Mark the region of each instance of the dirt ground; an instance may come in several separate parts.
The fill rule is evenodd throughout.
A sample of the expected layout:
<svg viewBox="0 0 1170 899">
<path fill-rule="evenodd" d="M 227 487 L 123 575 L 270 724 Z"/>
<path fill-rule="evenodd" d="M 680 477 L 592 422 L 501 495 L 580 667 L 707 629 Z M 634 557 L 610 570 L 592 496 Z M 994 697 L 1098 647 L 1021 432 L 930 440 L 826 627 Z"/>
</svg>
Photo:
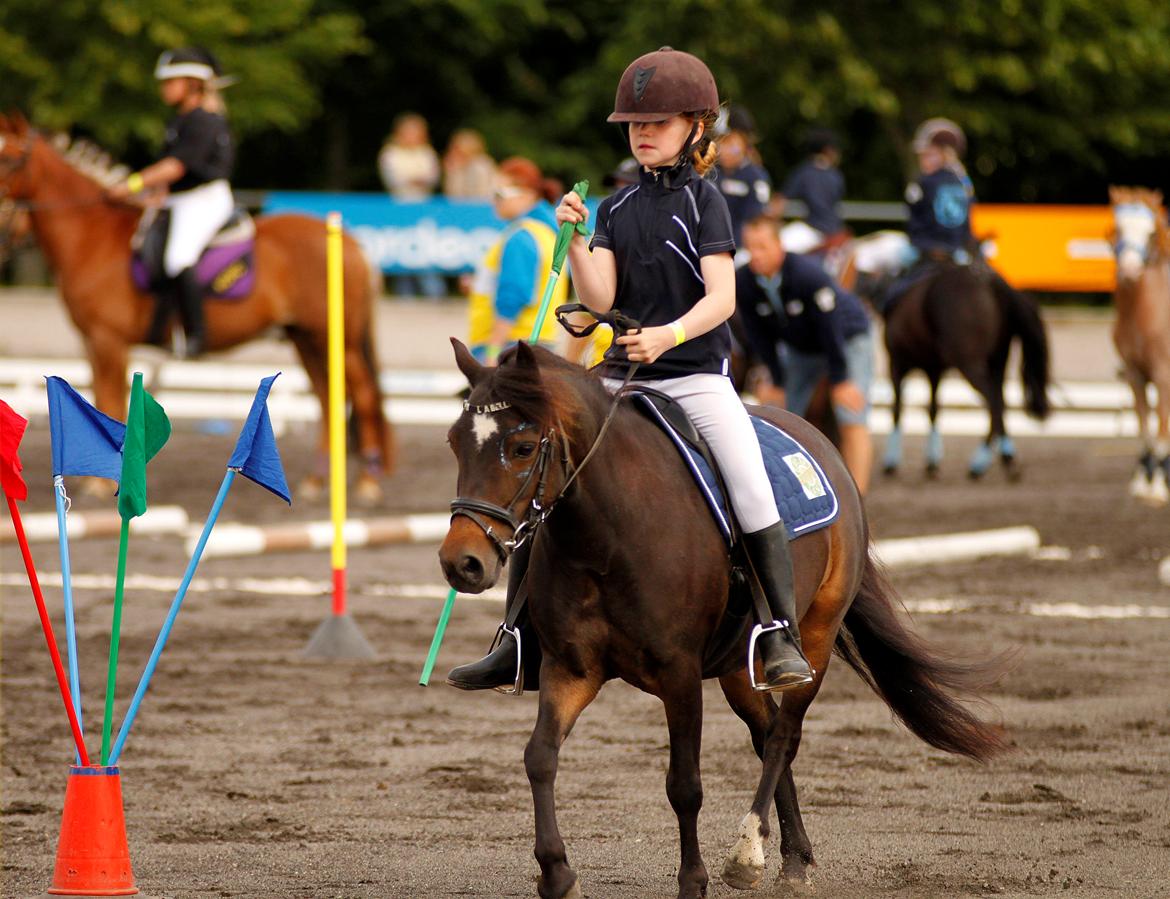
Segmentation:
<svg viewBox="0 0 1170 899">
<path fill-rule="evenodd" d="M 1170 552 L 1170 513 L 1138 507 L 1123 496 L 1133 449 L 1128 441 L 1021 440 L 1024 481 L 1010 485 L 997 472 L 976 486 L 962 475 L 970 441 L 952 438 L 942 478 L 929 483 L 915 470 L 875 487 L 869 506 L 877 538 L 1032 523 L 1051 549 L 1042 556 L 896 571 L 893 578 L 907 600 L 964 600 L 966 612 L 915 615 L 918 630 L 947 650 L 978 656 L 1013 646 L 1018 664 L 989 695 L 991 714 L 1009 729 L 1013 752 L 984 766 L 931 750 L 893 722 L 887 708 L 838 662 L 808 717 L 795 775 L 818 860 L 817 894 L 828 897 L 1075 896 L 1170 896 L 1170 619 L 1083 619 L 1027 615 L 1030 604 L 1072 602 L 1093 606 L 1170 607 L 1170 591 L 1157 583 L 1156 560 Z M 535 715 L 536 698 L 462 693 L 440 683 L 447 667 L 479 656 L 501 613 L 500 601 L 459 601 L 431 687 L 416 684 L 442 598 L 387 598 L 381 585 L 441 584 L 434 545 L 350 551 L 353 615 L 378 654 L 376 663 L 307 663 L 299 653 L 328 610 L 327 597 L 268 595 L 231 589 L 190 594 L 121 761 L 126 818 L 136 880 L 151 897 L 487 897 L 535 895 L 531 807 L 521 754 Z M 586 895 L 597 899 L 674 896 L 678 831 L 664 792 L 667 731 L 658 701 L 616 682 L 587 710 L 562 752 L 558 796 L 563 834 Z M 65 719 L 28 590 L 6 585 L 2 601 L 3 752 L 2 785 L 3 896 L 38 896 L 51 882 L 70 747 Z M 716 876 L 756 782 L 758 766 L 744 730 L 709 683 L 703 759 L 705 800 L 699 828 L 715 897 L 734 895 Z M 188 424 L 150 467 L 151 501 L 182 504 L 201 519 L 215 492 L 234 437 L 202 433 Z M 438 511 L 454 491 L 454 468 L 438 428 L 403 428 L 404 459 L 380 514 Z M 82 684 L 92 752 L 104 686 L 112 590 L 80 590 L 77 595 Z M 117 696 L 119 721 L 172 596 L 162 591 L 130 590 L 127 595 Z M 328 578 L 328 552 L 204 561 L 200 576 Z M 266 521 L 328 517 L 326 503 L 298 503 L 293 511 L 242 479 L 229 498 L 223 520 Z M 129 572 L 179 577 L 187 560 L 178 539 L 132 539 Z M 47 436 L 37 427 L 21 448 L 33 494 L 25 512 L 50 510 Z M 113 575 L 117 540 L 92 538 L 73 546 L 73 572 Z M 289 474 L 308 468 L 310 435 L 294 432 L 281 439 Z M 34 553 L 42 572 L 59 571 L 55 544 L 40 543 Z M 5 575 L 22 571 L 16 549 L 5 543 L 0 552 Z M 919 465 L 922 444 L 909 440 L 909 465 Z M 60 589 L 46 589 L 51 608 L 60 610 Z M 109 505 L 79 496 L 75 509 Z"/>
</svg>

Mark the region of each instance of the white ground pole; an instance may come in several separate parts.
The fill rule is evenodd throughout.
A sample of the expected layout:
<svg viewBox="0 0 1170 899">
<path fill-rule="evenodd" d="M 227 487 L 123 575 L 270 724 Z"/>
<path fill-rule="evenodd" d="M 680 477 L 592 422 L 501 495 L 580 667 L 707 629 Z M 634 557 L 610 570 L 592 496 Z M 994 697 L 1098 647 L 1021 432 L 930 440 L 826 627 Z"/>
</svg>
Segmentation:
<svg viewBox="0 0 1170 899">
<path fill-rule="evenodd" d="M 1163 585 L 1170 586 L 1170 556 L 1168 556 L 1162 560 L 1159 566 L 1159 580 Z"/>
<path fill-rule="evenodd" d="M 150 536 L 185 534 L 191 528 L 186 510 L 178 506 L 151 506 L 144 515 L 131 521 L 129 533 Z M 71 541 L 91 537 L 115 537 L 120 533 L 121 519 L 116 511 L 96 511 L 82 512 L 74 511 L 69 514 L 69 537 Z M 58 521 L 56 513 L 35 513 L 23 516 L 26 534 L 30 542 L 56 541 L 58 536 Z M 0 530 L 0 544 L 15 542 L 15 533 L 10 530 Z"/>
</svg>

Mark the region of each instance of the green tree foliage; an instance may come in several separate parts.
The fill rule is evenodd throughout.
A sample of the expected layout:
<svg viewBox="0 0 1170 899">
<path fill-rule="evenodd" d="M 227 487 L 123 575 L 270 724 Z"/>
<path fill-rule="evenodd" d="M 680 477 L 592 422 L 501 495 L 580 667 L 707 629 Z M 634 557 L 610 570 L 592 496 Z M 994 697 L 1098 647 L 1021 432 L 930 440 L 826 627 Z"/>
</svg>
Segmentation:
<svg viewBox="0 0 1170 899">
<path fill-rule="evenodd" d="M 368 50 L 358 13 L 342 9 L 323 13 L 312 0 L 199 0 L 54 0 L 6 0 L 0 7 L 0 57 L 6 76 L 0 80 L 0 108 L 19 108 L 40 127 L 61 129 L 82 128 L 111 150 L 119 153 L 134 144 L 157 145 L 167 119 L 151 72 L 161 50 L 189 45 L 203 45 L 215 51 L 225 69 L 249 86 L 241 95 L 227 94 L 235 130 L 242 135 L 266 131 L 297 132 L 319 114 L 321 98 L 315 82 L 346 55 Z"/>
<path fill-rule="evenodd" d="M 164 47 L 196 41 L 211 46 L 242 81 L 228 92 L 233 125 L 243 138 L 238 183 L 247 186 L 379 188 L 374 157 L 396 114 L 412 109 L 427 116 L 438 149 L 458 126 L 478 127 L 494 155 L 527 154 L 567 181 L 600 175 L 627 153 L 622 132 L 605 121 L 620 72 L 634 56 L 665 44 L 696 52 L 710 63 L 726 99 L 748 106 L 759 124 L 761 155 L 777 180 L 801 158 L 800 136 L 812 124 L 833 126 L 845 137 L 845 169 L 851 197 L 885 199 L 899 195 L 912 161 L 906 145 L 917 122 L 930 115 L 948 115 L 963 124 L 971 141 L 970 168 L 981 198 L 999 200 L 1102 200 L 1109 179 L 1169 185 L 1161 158 L 1170 134 L 1170 3 L 1153 0 L 923 0 L 894 4 L 852 0 L 589 0 L 280 0 L 209 0 L 194 6 L 174 0 L 58 0 L 48 29 L 42 0 L 7 0 L 0 8 L 0 56 L 9 72 L 0 83 L 0 103 L 21 106 L 41 125 L 84 128 L 117 151 L 132 141 L 153 146 L 165 119 L 149 75 L 155 56 Z"/>
</svg>

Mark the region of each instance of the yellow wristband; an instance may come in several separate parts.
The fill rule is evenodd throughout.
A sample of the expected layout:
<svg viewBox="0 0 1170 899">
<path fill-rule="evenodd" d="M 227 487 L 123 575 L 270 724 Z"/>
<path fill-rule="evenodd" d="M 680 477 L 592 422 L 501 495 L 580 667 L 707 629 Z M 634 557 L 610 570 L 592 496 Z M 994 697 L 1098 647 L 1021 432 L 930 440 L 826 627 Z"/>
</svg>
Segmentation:
<svg viewBox="0 0 1170 899">
<path fill-rule="evenodd" d="M 126 180 L 127 186 L 131 193 L 139 193 L 144 189 L 145 185 L 143 177 L 140 173 L 136 172 L 128 176 Z"/>
<path fill-rule="evenodd" d="M 675 338 L 675 346 L 681 345 L 686 339 L 686 335 L 685 330 L 680 321 L 676 320 L 668 325 L 674 334 Z"/>
</svg>

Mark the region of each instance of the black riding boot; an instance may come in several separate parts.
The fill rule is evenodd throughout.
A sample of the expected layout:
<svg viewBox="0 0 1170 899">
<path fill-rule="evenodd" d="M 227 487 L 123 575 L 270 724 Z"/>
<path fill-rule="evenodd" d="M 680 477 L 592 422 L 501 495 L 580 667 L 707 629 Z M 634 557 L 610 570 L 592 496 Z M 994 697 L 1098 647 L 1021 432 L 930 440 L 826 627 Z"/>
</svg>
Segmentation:
<svg viewBox="0 0 1170 899">
<path fill-rule="evenodd" d="M 173 281 L 168 280 L 157 287 L 154 293 L 155 299 L 154 314 L 145 339 L 146 344 L 167 348 L 168 333 L 171 321 L 177 305 L 177 287 Z"/>
<path fill-rule="evenodd" d="M 760 623 L 764 628 L 774 627 L 760 634 L 756 644 L 763 662 L 764 680 L 756 686 L 759 690 L 776 691 L 802 686 L 812 682 L 814 673 L 801 648 L 795 602 L 792 562 L 784 522 L 779 523 L 759 531 L 743 534 L 743 543 L 774 620 Z M 755 661 L 749 657 L 749 666 Z"/>
<path fill-rule="evenodd" d="M 184 358 L 195 358 L 203 354 L 205 346 L 205 332 L 202 289 L 198 283 L 194 267 L 190 267 L 181 272 L 174 280 L 177 302 L 185 335 Z"/>
<path fill-rule="evenodd" d="M 517 682 L 518 648 L 515 636 L 507 630 L 500 630 L 498 636 L 498 641 L 488 655 L 476 662 L 456 667 L 449 672 L 446 680 L 449 685 L 466 690 L 477 690 L 510 687 Z M 528 567 L 532 541 L 527 541 L 511 555 L 508 570 L 508 579 L 505 616 L 512 610 Z M 529 658 L 536 639 L 529 626 L 527 610 L 522 609 L 516 620 L 516 627 L 521 634 L 525 656 Z M 523 689 L 525 677 L 521 676 L 519 688 Z M 531 665 L 526 662 L 525 669 L 531 670 Z"/>
</svg>

